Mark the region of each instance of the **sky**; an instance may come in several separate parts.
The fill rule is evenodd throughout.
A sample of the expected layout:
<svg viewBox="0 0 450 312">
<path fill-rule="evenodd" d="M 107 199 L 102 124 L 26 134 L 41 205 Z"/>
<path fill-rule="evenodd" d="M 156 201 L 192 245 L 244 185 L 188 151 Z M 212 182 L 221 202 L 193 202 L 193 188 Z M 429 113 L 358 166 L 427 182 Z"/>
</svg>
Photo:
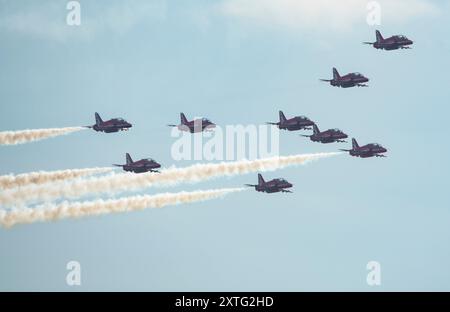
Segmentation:
<svg viewBox="0 0 450 312">
<path fill-rule="evenodd" d="M 305 115 L 316 121 L 321 129 L 339 128 L 357 138 L 360 144 L 378 142 L 389 149 L 388 158 L 358 159 L 342 155 L 301 166 L 263 174 L 267 178 L 283 177 L 294 184 L 294 194 L 263 194 L 250 191 L 231 195 L 217 200 L 128 213 L 0 229 L 0 290 L 60 291 L 450 291 L 449 206 L 448 181 L 450 148 L 447 143 L 449 107 L 450 1 L 412 0 L 378 1 L 381 8 L 381 25 L 368 25 L 366 1 L 289 0 L 145 1 L 81 1 L 81 26 L 66 25 L 67 1 L 0 0 L 0 131 L 75 126 L 93 124 L 96 111 L 106 118 L 123 117 L 135 125 L 128 133 L 106 134 L 87 131 L 27 144 L 0 147 L 0 174 L 104 166 L 123 161 L 125 151 L 138 158 L 153 157 L 165 166 L 186 166 L 200 161 L 175 161 L 170 152 L 174 139 L 167 125 L 178 121 L 180 111 L 190 117 L 205 116 L 220 125 L 258 125 L 277 118 L 280 108 L 288 116 Z M 280 135 L 280 155 L 337 151 L 349 144 L 322 145 L 283 131 Z M 180 185 L 169 189 L 145 189 L 141 194 L 155 194 L 159 192 L 234 187 L 256 182 L 256 173 L 229 178 L 219 178 L 204 183 Z M 318 81 L 331 76 L 331 67 L 336 67 L 343 73 L 359 71 L 371 79 L 369 88 L 337 89 Z M 403 34 L 415 41 L 413 50 L 379 51 L 360 43 L 375 39 L 375 29 L 380 29 L 384 35 Z M 81 264 L 81 286 L 66 285 L 67 263 L 74 260 Z M 368 286 L 366 264 L 376 260 L 381 265 L 381 286 Z"/>
</svg>

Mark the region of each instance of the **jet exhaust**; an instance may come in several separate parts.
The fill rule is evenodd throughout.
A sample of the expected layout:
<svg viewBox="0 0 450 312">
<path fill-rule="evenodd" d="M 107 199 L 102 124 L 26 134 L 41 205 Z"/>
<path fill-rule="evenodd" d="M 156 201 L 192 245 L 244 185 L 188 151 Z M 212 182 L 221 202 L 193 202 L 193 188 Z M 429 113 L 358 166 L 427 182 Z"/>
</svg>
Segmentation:
<svg viewBox="0 0 450 312">
<path fill-rule="evenodd" d="M 152 186 L 171 186 L 185 182 L 198 182 L 213 178 L 224 176 L 232 176 L 249 173 L 271 171 L 297 165 L 305 164 L 311 161 L 343 154 L 345 154 L 340 152 L 327 153 L 305 154 L 286 156 L 282 156 L 252 160 L 244 160 L 229 162 L 225 162 L 210 164 L 198 164 L 183 168 L 170 168 L 163 170 L 159 173 L 144 173 L 140 174 L 126 173 L 119 174 L 111 173 L 110 175 L 99 177 L 92 177 L 70 181 L 64 181 L 59 183 L 49 184 L 44 186 L 34 185 L 30 185 L 26 187 L 10 189 L 0 193 L 0 205 L 7 206 L 13 205 L 17 206 L 32 202 L 45 201 L 51 201 L 60 198 L 78 198 L 84 196 L 98 194 L 117 194 L 121 192 L 140 190 Z"/>
<path fill-rule="evenodd" d="M 26 130 L 12 131 L 8 131 L 0 132 L 0 145 L 13 145 L 22 144 L 49 138 L 64 135 L 83 130 L 88 129 L 84 127 L 66 127 L 64 128 L 60 128 L 38 129 Z"/>
<path fill-rule="evenodd" d="M 73 169 L 53 171 L 43 171 L 33 172 L 15 175 L 12 174 L 0 176 L 0 187 L 2 190 L 31 185 L 38 185 L 61 181 L 68 180 L 91 175 L 109 172 L 115 168 L 110 167 L 106 167 L 102 168 L 96 167 L 97 168 Z"/>
<path fill-rule="evenodd" d="M 76 218 L 114 213 L 134 211 L 142 210 L 148 208 L 161 208 L 170 205 L 175 205 L 203 201 L 219 198 L 231 193 L 239 192 L 247 189 L 244 188 L 224 188 L 222 189 L 202 190 L 190 192 L 166 193 L 150 195 L 127 197 L 117 199 L 105 200 L 99 200 L 83 202 L 64 202 L 60 204 L 46 204 L 33 208 L 20 209 L 7 211 L 0 209 L 0 223 L 3 227 L 8 228 L 18 224 L 27 224 L 39 222 L 55 221 L 70 218 Z"/>
</svg>

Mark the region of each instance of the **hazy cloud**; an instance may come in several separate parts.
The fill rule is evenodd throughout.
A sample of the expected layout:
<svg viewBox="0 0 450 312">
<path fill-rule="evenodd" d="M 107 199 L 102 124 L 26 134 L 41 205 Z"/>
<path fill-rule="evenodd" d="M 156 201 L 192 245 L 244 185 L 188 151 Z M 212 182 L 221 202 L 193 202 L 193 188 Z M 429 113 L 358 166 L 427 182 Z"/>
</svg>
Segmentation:
<svg viewBox="0 0 450 312">
<path fill-rule="evenodd" d="M 281 27 L 296 30 L 307 29 L 346 30 L 358 23 L 365 23 L 368 12 L 367 4 L 372 1 L 356 0 L 243 0 L 224 0 L 219 6 L 218 11 L 225 16 L 235 18 L 246 23 L 254 24 L 265 27 Z M 381 11 L 382 24 L 393 23 L 405 23 L 417 17 L 434 15 L 439 11 L 435 4 L 425 0 L 379 0 Z"/>
<path fill-rule="evenodd" d="M 165 19 L 166 13 L 166 0 L 127 0 L 129 1 L 87 2 L 80 1 L 81 5 L 81 26 L 68 26 L 66 22 L 66 17 L 69 11 L 66 8 L 67 1 L 47 1 L 33 2 L 33 5 L 24 5 L 18 6 L 19 2 L 10 5 L 6 2 L 1 2 L 1 6 L 5 5 L 5 9 L 0 14 L 0 31 L 14 32 L 32 36 L 43 39 L 63 41 L 67 39 L 88 39 L 100 34 L 105 33 L 123 34 L 129 31 L 144 21 L 152 20 L 152 21 Z"/>
</svg>

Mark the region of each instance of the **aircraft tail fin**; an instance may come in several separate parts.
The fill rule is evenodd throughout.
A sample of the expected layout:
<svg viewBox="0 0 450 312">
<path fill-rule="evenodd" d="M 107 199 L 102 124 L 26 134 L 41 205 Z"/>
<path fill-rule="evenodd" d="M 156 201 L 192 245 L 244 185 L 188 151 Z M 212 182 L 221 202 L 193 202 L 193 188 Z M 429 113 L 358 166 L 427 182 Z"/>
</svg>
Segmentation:
<svg viewBox="0 0 450 312">
<path fill-rule="evenodd" d="M 379 42 L 383 40 L 384 40 L 384 39 L 380 31 L 378 30 L 376 30 L 376 38 L 377 42 Z"/>
<path fill-rule="evenodd" d="M 133 161 L 129 153 L 126 153 L 126 164 L 128 165 L 132 163 Z"/>
<path fill-rule="evenodd" d="M 336 80 L 340 78 L 340 75 L 337 69 L 335 68 L 333 68 L 333 79 Z"/>
<path fill-rule="evenodd" d="M 355 149 L 359 148 L 359 146 L 355 138 L 352 138 L 352 148 Z"/>
<path fill-rule="evenodd" d="M 185 117 L 184 113 L 180 113 L 180 116 L 181 124 L 185 125 L 183 124 L 186 124 L 188 122 L 186 116 Z"/>
<path fill-rule="evenodd" d="M 313 126 L 313 133 L 316 134 L 320 133 L 320 131 L 317 125 L 315 123 Z"/>
<path fill-rule="evenodd" d="M 283 123 L 287 120 L 283 112 L 280 110 L 279 113 L 279 119 L 280 123 Z"/>
<path fill-rule="evenodd" d="M 261 174 L 258 174 L 258 185 L 262 185 L 266 182 L 265 181 Z"/>
<path fill-rule="evenodd" d="M 96 112 L 95 115 L 96 124 L 98 125 L 102 123 L 103 121 L 99 114 Z"/>
</svg>

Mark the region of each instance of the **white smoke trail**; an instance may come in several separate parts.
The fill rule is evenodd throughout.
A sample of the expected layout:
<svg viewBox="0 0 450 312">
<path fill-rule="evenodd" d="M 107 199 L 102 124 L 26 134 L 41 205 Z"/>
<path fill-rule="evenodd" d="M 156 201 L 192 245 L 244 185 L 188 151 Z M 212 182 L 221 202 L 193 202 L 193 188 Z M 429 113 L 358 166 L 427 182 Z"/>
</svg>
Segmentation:
<svg viewBox="0 0 450 312">
<path fill-rule="evenodd" d="M 223 176 L 231 176 L 255 172 L 269 171 L 284 168 L 288 166 L 305 164 L 310 161 L 342 154 L 343 153 L 324 153 L 284 156 L 252 160 L 245 160 L 230 162 L 225 162 L 210 164 L 198 164 L 183 168 L 171 168 L 164 170 L 160 173 L 152 173 L 134 174 L 130 173 L 116 174 L 100 177 L 93 177 L 86 179 L 80 179 L 70 182 L 65 182 L 42 186 L 32 186 L 21 188 L 10 189 L 0 193 L 0 205 L 6 206 L 15 205 L 22 205 L 28 202 L 39 201 L 49 201 L 61 198 L 75 198 L 83 196 L 101 193 L 106 193 L 113 194 L 126 191 L 135 191 L 152 186 L 166 186 L 178 184 L 182 182 L 197 182 L 212 178 Z"/>
<path fill-rule="evenodd" d="M 228 194 L 245 190 L 245 188 L 226 188 L 222 189 L 218 189 L 188 192 L 170 193 L 166 193 L 153 195 L 137 196 L 106 200 L 99 200 L 84 202 L 64 202 L 58 205 L 52 204 L 43 205 L 35 208 L 30 208 L 8 211 L 0 210 L 0 224 L 8 228 L 18 224 L 27 224 L 37 222 L 54 221 L 67 218 L 75 218 L 105 214 L 141 210 L 147 208 L 161 208 L 165 206 L 202 201 L 218 198 Z"/>
<path fill-rule="evenodd" d="M 12 174 L 0 176 L 0 189 L 6 189 L 18 187 L 23 187 L 32 184 L 37 185 L 60 181 L 64 180 L 68 180 L 91 175 L 109 172 L 114 169 L 111 167 L 107 167 L 101 168 L 95 167 L 97 168 L 73 169 L 53 171 L 43 171 L 33 172 L 15 175 Z"/>
<path fill-rule="evenodd" d="M 14 131 L 8 131 L 0 132 L 0 145 L 13 145 L 26 143 L 30 142 L 44 139 L 67 134 L 87 129 L 88 128 L 82 127 L 67 127 L 63 128 L 59 128 L 39 129 L 26 130 Z"/>
</svg>

